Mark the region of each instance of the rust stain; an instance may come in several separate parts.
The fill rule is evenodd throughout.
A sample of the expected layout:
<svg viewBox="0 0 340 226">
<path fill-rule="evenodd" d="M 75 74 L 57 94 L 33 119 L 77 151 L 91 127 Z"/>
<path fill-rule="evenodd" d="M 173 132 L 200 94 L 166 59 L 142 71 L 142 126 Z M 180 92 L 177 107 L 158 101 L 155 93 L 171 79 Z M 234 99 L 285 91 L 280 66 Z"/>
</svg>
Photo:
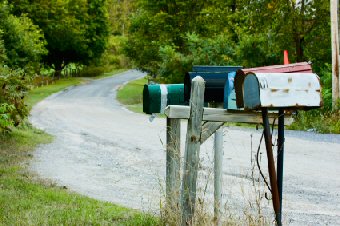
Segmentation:
<svg viewBox="0 0 340 226">
<path fill-rule="evenodd" d="M 284 93 L 288 93 L 289 91 L 289 89 L 284 89 L 283 91 Z"/>
<path fill-rule="evenodd" d="M 320 93 L 322 91 L 319 89 L 317 89 L 316 92 Z"/>
<path fill-rule="evenodd" d="M 194 136 L 191 136 L 191 142 L 196 142 L 197 139 L 196 136 L 192 135 Z"/>
<path fill-rule="evenodd" d="M 271 90 L 273 93 L 278 91 L 278 89 L 271 89 Z"/>
<path fill-rule="evenodd" d="M 288 79 L 288 83 L 292 83 L 293 80 L 292 77 L 289 77 Z"/>
</svg>

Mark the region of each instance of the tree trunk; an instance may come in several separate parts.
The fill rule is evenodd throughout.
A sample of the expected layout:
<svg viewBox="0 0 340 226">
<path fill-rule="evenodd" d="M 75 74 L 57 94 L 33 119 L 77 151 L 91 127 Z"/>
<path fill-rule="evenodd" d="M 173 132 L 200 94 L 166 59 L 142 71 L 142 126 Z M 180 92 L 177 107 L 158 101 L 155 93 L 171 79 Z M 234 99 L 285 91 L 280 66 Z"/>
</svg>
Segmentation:
<svg viewBox="0 0 340 226">
<path fill-rule="evenodd" d="M 300 38 L 300 34 L 298 33 L 297 33 L 295 38 L 296 50 L 296 62 L 300 62 L 304 61 L 304 54 L 303 47 L 304 41 L 304 37 Z"/>
<path fill-rule="evenodd" d="M 61 79 L 61 73 L 63 68 L 62 64 L 56 64 L 55 71 L 55 75 L 59 81 L 60 77 Z"/>
</svg>

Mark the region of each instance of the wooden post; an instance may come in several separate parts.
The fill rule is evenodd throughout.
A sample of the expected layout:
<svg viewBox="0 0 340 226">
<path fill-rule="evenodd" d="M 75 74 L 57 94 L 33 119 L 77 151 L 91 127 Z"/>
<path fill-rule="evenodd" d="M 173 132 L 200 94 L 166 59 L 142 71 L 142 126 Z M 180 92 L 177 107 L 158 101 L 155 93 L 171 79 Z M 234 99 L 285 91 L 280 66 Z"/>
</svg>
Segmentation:
<svg viewBox="0 0 340 226">
<path fill-rule="evenodd" d="M 331 30 L 332 50 L 332 107 L 334 110 L 336 106 L 336 102 L 339 98 L 340 86 L 339 81 L 340 83 L 339 76 L 339 47 L 338 26 L 338 17 L 337 13 L 338 7 L 338 0 L 331 0 L 330 3 L 331 23 Z"/>
<path fill-rule="evenodd" d="M 180 187 L 180 119 L 173 119 L 167 118 L 167 139 L 166 172 L 166 201 L 167 209 L 172 210 L 175 208 L 178 208 L 179 197 Z"/>
<path fill-rule="evenodd" d="M 218 129 L 215 133 L 214 146 L 214 214 L 215 224 L 216 226 L 220 226 L 221 224 L 222 199 L 222 171 L 223 149 L 223 127 Z"/>
<path fill-rule="evenodd" d="M 199 163 L 200 139 L 201 132 L 202 128 L 201 127 L 203 116 L 204 98 L 204 94 L 205 86 L 203 78 L 197 75 L 192 81 L 191 95 L 190 106 L 190 117 L 188 121 L 188 124 L 185 149 L 183 174 L 181 194 L 182 221 L 181 222 L 182 225 L 192 225 L 192 220 L 194 213 L 196 194 L 196 187 L 198 167 Z"/>
</svg>

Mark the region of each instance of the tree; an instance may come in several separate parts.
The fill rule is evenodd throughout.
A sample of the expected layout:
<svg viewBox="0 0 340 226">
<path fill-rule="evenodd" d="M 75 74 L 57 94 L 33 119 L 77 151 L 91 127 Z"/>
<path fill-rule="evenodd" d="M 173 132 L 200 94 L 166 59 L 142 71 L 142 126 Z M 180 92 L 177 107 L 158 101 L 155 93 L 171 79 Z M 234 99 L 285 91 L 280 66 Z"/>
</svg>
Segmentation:
<svg viewBox="0 0 340 226">
<path fill-rule="evenodd" d="M 108 8 L 110 25 L 112 32 L 113 35 L 124 36 L 128 35 L 128 31 L 130 24 L 130 18 L 131 14 L 135 12 L 136 9 L 135 0 L 108 0 Z"/>
<path fill-rule="evenodd" d="M 25 15 L 22 15 L 18 17 L 11 14 L 8 5 L 5 3 L 0 3 L 0 8 L 2 12 L 0 15 L 0 20 L 1 38 L 3 41 L 3 48 L 4 46 L 3 54 L 7 60 L 3 60 L 1 63 L 13 68 L 22 68 L 26 69 L 26 72 L 39 69 L 39 64 L 43 56 L 47 55 L 47 51 L 45 47 L 46 44 L 43 33 L 39 27 L 33 24 L 32 20 Z"/>
<path fill-rule="evenodd" d="M 244 15 L 245 20 L 239 36 L 258 36 L 267 37 L 268 43 L 272 43 L 277 49 L 276 51 L 280 53 L 285 49 L 289 50 L 292 61 L 299 62 L 307 60 L 313 61 L 317 69 L 326 62 L 330 62 L 330 37 L 329 14 L 329 0 L 314 0 L 310 1 L 302 0 L 299 1 L 293 0 L 239 0 L 239 10 Z"/>
<path fill-rule="evenodd" d="M 47 43 L 48 55 L 43 59 L 46 63 L 54 67 L 59 76 L 61 71 L 70 62 L 86 64 L 99 58 L 105 49 L 109 32 L 106 0 L 55 0 L 51 1 L 39 0 L 27 0 L 23 3 L 19 0 L 13 3 L 14 12 L 17 14 L 27 13 L 34 22 L 43 30 Z"/>
<path fill-rule="evenodd" d="M 137 66 L 153 75 L 163 75 L 163 68 L 169 61 L 169 54 L 173 56 L 174 61 L 183 60 L 183 65 L 189 65 L 195 61 L 189 62 L 187 57 L 193 54 L 198 54 L 194 58 L 203 63 L 227 65 L 231 63 L 240 64 L 246 67 L 251 67 L 282 63 L 282 50 L 289 50 L 291 62 L 312 61 L 316 71 L 320 71 L 326 62 L 330 62 L 329 7 L 329 0 L 299 0 L 233 0 L 183 1 L 179 0 L 171 1 L 137 0 L 138 9 L 132 17 L 129 36 L 129 40 L 125 49 L 127 54 L 136 62 Z M 218 60 L 218 55 L 213 53 L 218 51 L 219 46 L 213 41 L 222 37 L 228 45 L 228 50 L 223 53 L 225 61 Z M 187 37 L 195 34 L 200 41 L 194 43 L 198 49 L 189 48 L 192 44 Z M 205 50 L 214 49 L 209 54 L 214 60 L 208 58 L 199 53 L 203 45 Z M 184 66 L 185 70 L 190 70 L 190 66 Z M 169 53 L 164 59 L 164 53 Z M 176 67 L 174 71 L 179 71 Z"/>
<path fill-rule="evenodd" d="M 138 10 L 133 14 L 129 31 L 129 39 L 125 47 L 126 54 L 133 59 L 139 68 L 149 72 L 153 76 L 163 76 L 166 82 L 179 82 L 186 71 L 190 70 L 193 64 L 197 62 L 208 64 L 227 64 L 231 62 L 231 57 L 232 53 L 231 48 L 233 44 L 231 37 L 225 27 L 227 24 L 221 19 L 229 9 L 224 7 L 226 3 L 216 4 L 216 1 L 167 1 L 141 0 L 137 2 Z M 219 45 L 223 43 L 229 47 Z"/>
</svg>

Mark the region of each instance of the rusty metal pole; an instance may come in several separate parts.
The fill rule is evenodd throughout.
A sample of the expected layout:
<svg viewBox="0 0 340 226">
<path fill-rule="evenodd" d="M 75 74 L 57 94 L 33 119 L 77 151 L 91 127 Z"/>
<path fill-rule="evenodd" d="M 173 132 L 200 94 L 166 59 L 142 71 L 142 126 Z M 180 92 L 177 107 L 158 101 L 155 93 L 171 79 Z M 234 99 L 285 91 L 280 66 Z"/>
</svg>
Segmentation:
<svg viewBox="0 0 340 226">
<path fill-rule="evenodd" d="M 272 137 L 271 135 L 269 122 L 268 115 L 268 109 L 266 108 L 262 108 L 262 114 L 264 129 L 264 135 L 266 147 L 268 163 L 268 169 L 270 181 L 271 190 L 272 194 L 272 199 L 274 211 L 275 212 L 277 225 L 281 226 L 282 225 L 281 221 L 280 210 L 280 204 L 278 188 L 277 183 L 276 173 L 272 146 Z"/>
<path fill-rule="evenodd" d="M 278 129 L 278 144 L 277 163 L 277 182 L 279 195 L 280 205 L 280 213 L 279 217 L 281 222 L 282 216 L 282 207 L 283 187 L 283 174 L 284 154 L 284 110 L 282 109 L 279 110 Z"/>
</svg>

